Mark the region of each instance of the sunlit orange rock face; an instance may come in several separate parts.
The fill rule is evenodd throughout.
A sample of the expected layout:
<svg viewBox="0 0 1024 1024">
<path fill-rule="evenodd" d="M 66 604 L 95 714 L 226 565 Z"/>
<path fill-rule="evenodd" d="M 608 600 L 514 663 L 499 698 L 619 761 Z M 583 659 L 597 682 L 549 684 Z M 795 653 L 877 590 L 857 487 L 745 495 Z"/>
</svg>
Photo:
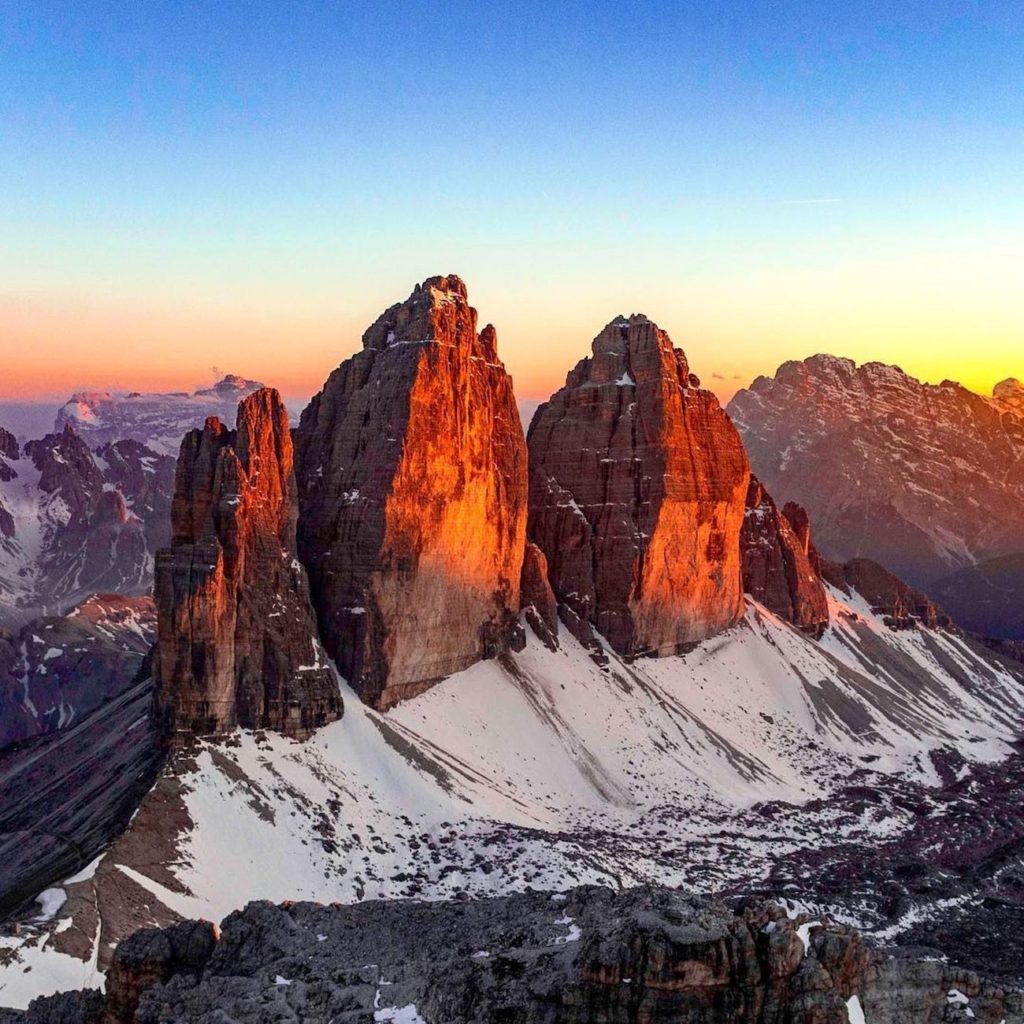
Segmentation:
<svg viewBox="0 0 1024 1024">
<path fill-rule="evenodd" d="M 383 709 L 424 690 L 437 680 L 505 649 L 515 625 L 525 538 L 527 487 L 525 442 L 509 377 L 497 355 L 495 330 L 489 325 L 480 332 L 462 280 L 453 275 L 425 280 L 406 301 L 390 307 L 363 335 L 363 350 L 340 365 L 304 412 L 295 438 L 300 498 L 299 546 L 301 558 L 308 568 L 323 641 L 341 671 L 365 701 Z"/>
<path fill-rule="evenodd" d="M 593 341 L 593 353 L 570 372 L 565 386 L 536 411 L 529 433 L 530 473 L 529 537 L 544 552 L 563 621 L 585 639 L 594 628 L 622 655 L 668 654 L 733 624 L 743 611 L 739 539 L 749 475 L 747 459 L 739 437 L 714 395 L 701 389 L 682 352 L 674 348 L 668 335 L 644 316 L 614 319 Z"/>
<path fill-rule="evenodd" d="M 741 541 L 743 579 L 745 591 L 780 617 L 812 635 L 821 636 L 828 623 L 828 603 L 823 583 L 813 565 L 809 521 L 801 506 L 789 503 L 781 513 L 759 480 L 751 475 Z"/>
<path fill-rule="evenodd" d="M 296 556 L 297 499 L 288 416 L 276 391 L 262 388 L 241 402 L 234 432 L 213 418 L 184 437 L 178 462 L 172 512 L 172 546 L 157 554 L 155 588 L 158 616 L 158 639 L 154 665 L 158 710 L 176 736 L 218 733 L 236 726 L 274 729 L 299 739 L 343 713 L 337 684 L 318 642 L 306 575 Z"/>
</svg>

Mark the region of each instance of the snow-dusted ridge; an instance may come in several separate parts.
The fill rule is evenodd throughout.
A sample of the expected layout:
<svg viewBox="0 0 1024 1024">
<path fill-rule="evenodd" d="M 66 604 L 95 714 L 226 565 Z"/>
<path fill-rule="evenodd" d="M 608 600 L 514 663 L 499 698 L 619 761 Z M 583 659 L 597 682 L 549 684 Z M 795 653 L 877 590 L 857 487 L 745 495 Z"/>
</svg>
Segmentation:
<svg viewBox="0 0 1024 1024">
<path fill-rule="evenodd" d="M 139 441 L 161 454 L 177 456 L 183 435 L 190 429 L 202 426 L 207 416 L 216 416 L 233 425 L 239 401 L 265 385 L 233 374 L 228 374 L 214 385 L 191 392 L 153 393 L 77 392 L 57 411 L 54 430 L 59 433 L 67 423 L 92 447 L 127 439 Z"/>
<path fill-rule="evenodd" d="M 958 635 L 920 630 L 890 632 L 861 601 L 830 596 L 833 625 L 819 643 L 753 604 L 742 623 L 682 656 L 625 663 L 610 652 L 604 669 L 563 630 L 557 652 L 531 636 L 524 652 L 477 665 L 383 715 L 364 707 L 346 687 L 346 716 L 302 744 L 271 734 L 239 733 L 179 755 L 144 802 L 127 833 L 100 859 L 90 877 L 64 885 L 68 898 L 42 936 L 0 939 L 11 960 L 0 972 L 0 1003 L 23 1005 L 33 995 L 87 982 L 108 959 L 112 945 L 134 928 L 180 916 L 218 919 L 252 899 L 332 901 L 508 892 L 526 887 L 560 889 L 588 881 L 621 886 L 648 879 L 700 891 L 764 877 L 778 858 L 822 840 L 874 844 L 910 828 L 915 814 L 885 798 L 855 811 L 821 799 L 852 780 L 939 782 L 929 751 L 953 747 L 971 762 L 994 762 L 1007 755 L 1024 719 L 1024 685 L 1011 667 L 986 658 Z"/>
</svg>

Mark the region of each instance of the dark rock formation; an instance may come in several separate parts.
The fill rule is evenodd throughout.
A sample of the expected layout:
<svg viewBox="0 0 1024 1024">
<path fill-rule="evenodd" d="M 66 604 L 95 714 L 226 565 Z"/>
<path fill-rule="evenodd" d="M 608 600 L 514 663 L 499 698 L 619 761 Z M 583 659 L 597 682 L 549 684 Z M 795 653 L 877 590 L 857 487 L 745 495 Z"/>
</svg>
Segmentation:
<svg viewBox="0 0 1024 1024">
<path fill-rule="evenodd" d="M 434 277 L 415 288 L 409 299 L 390 308 L 363 334 L 363 350 L 341 364 L 303 413 L 296 435 L 296 460 L 300 497 L 299 551 L 309 574 L 324 644 L 340 670 L 366 702 L 382 708 L 427 689 L 433 682 L 507 648 L 517 616 L 526 519 L 526 450 L 509 376 L 498 358 L 493 326 L 476 333 L 477 315 L 458 276 Z"/>
<path fill-rule="evenodd" d="M 186 1022 L 298 1020 L 313 1024 L 347 1020 L 399 1021 L 428 1024 L 638 1024 L 845 1024 L 859 1009 L 871 1024 L 932 1024 L 972 1019 L 979 1024 L 1016 1020 L 1024 1007 L 1021 995 L 935 960 L 881 957 L 852 932 L 832 924 L 789 919 L 778 906 L 754 901 L 731 912 L 719 904 L 662 889 L 608 890 L 582 887 L 556 898 L 540 893 L 460 903 L 368 903 L 352 906 L 254 903 L 226 919 L 216 943 L 210 925 L 197 922 L 138 933 L 116 949 L 102 1019 L 109 1024 L 177 1024 Z M 42 1022 L 87 1020 L 57 1016 L 68 1004 L 39 1000 L 26 1019 Z M 970 1015 L 955 1012 L 969 1005 Z"/>
<path fill-rule="evenodd" d="M 847 585 L 865 598 L 875 613 L 883 616 L 885 622 L 894 628 L 913 628 L 920 626 L 932 629 L 952 627 L 951 618 L 924 594 L 914 589 L 879 564 L 867 558 L 856 558 L 843 563 L 842 572 Z"/>
<path fill-rule="evenodd" d="M 747 498 L 747 506 L 740 538 L 744 588 L 747 593 L 777 615 L 812 635 L 820 636 L 828 624 L 828 605 L 824 587 L 809 557 L 811 550 L 809 522 L 803 508 L 792 503 L 787 504 L 782 514 L 759 480 L 751 475 Z"/>
<path fill-rule="evenodd" d="M 20 456 L 19 445 L 14 435 L 5 429 L 0 428 L 0 456 L 8 460 L 17 460 Z M 0 474 L 6 472 L 2 467 L 2 463 L 0 463 Z M 8 477 L 0 477 L 5 480 Z"/>
<path fill-rule="evenodd" d="M 673 347 L 669 336 L 644 316 L 614 319 L 593 341 L 593 354 L 571 370 L 564 387 L 538 408 L 529 431 L 530 471 L 529 536 L 547 556 L 550 581 L 566 624 L 585 640 L 592 626 L 622 655 L 667 654 L 707 637 L 737 621 L 743 607 L 739 544 L 749 472 L 742 443 L 714 395 L 700 389 L 681 351 Z"/>
<path fill-rule="evenodd" d="M 551 646 L 557 646 L 558 626 L 558 613 L 557 600 L 548 580 L 547 561 L 542 551 L 533 542 L 527 542 L 525 551 L 521 579 L 521 605 L 525 612 L 527 619 L 538 636 Z"/>
<path fill-rule="evenodd" d="M 0 632 L 0 747 L 19 740 L 64 729 L 132 686 L 156 634 L 156 614 L 152 598 L 99 594 L 71 610 L 67 615 L 43 617 L 30 621 L 17 634 Z"/>
<path fill-rule="evenodd" d="M 216 733 L 236 726 L 274 729 L 299 738 L 342 714 L 338 687 L 317 639 L 305 572 L 296 557 L 295 535 L 297 508 L 291 441 L 286 411 L 276 391 L 263 388 L 240 403 L 235 432 L 211 417 L 202 431 L 192 430 L 181 443 L 172 513 L 172 546 L 157 555 L 155 594 L 158 612 L 158 643 L 155 664 L 158 709 L 168 726 L 180 735 Z"/>
<path fill-rule="evenodd" d="M 9 461 L 17 461 L 20 456 L 20 447 L 14 435 L 0 427 L 0 483 L 8 482 L 16 476 L 16 471 L 9 465 Z M 10 511 L 5 506 L 0 495 L 0 539 L 13 537 L 14 531 L 14 520 Z"/>
<path fill-rule="evenodd" d="M 953 571 L 980 561 L 1024 551 L 1024 394 L 1014 381 L 1004 381 L 988 399 L 950 381 L 929 386 L 893 367 L 876 362 L 858 366 L 850 360 L 819 354 L 803 361 L 784 363 L 773 378 L 762 377 L 733 398 L 728 408 L 746 445 L 753 470 L 772 494 L 799 502 L 807 509 L 815 527 L 815 541 L 824 556 L 840 562 L 857 557 L 872 558 L 914 586 L 926 589 Z M 958 619 L 961 608 L 952 603 L 947 610 Z"/>
<path fill-rule="evenodd" d="M 188 979 L 198 980 L 214 953 L 218 935 L 216 926 L 209 922 L 187 921 L 164 928 L 150 928 L 136 932 L 119 946 L 106 981 L 104 1024 L 132 1024 L 142 995 L 176 977 L 181 984 Z"/>
<path fill-rule="evenodd" d="M 122 440 L 97 448 L 96 455 L 104 468 L 104 480 L 126 496 L 134 516 L 142 520 L 149 550 L 154 552 L 170 543 L 170 508 L 174 489 L 176 460 L 134 440 Z"/>
</svg>

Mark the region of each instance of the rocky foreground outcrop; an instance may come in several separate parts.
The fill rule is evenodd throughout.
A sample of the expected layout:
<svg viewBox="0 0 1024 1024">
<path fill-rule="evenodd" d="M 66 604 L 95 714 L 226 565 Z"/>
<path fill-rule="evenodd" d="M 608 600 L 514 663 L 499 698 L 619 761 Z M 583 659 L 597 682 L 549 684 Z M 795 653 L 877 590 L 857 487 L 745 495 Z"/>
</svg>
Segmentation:
<svg viewBox="0 0 1024 1024">
<path fill-rule="evenodd" d="M 526 526 L 526 449 L 509 375 L 497 355 L 495 330 L 489 325 L 477 334 L 477 318 L 461 278 L 434 277 L 417 286 L 406 301 L 392 306 L 363 334 L 363 349 L 338 367 L 302 415 L 295 439 L 300 502 L 299 552 L 309 574 L 323 642 L 341 672 L 365 701 L 382 709 L 424 690 L 437 680 L 506 649 L 515 627 Z"/>
<path fill-rule="evenodd" d="M 741 538 L 743 581 L 745 591 L 780 617 L 814 636 L 820 636 L 829 623 L 828 604 L 823 583 L 811 561 L 810 525 L 804 509 L 790 502 L 781 513 L 774 501 L 757 478 L 751 475 L 747 496 L 747 504 Z"/>
<path fill-rule="evenodd" d="M 530 474 L 529 536 L 547 558 L 550 579 L 564 621 L 583 639 L 596 629 L 621 655 L 671 654 L 736 622 L 743 609 L 739 535 L 743 523 L 749 468 L 740 438 L 713 394 L 701 389 L 682 352 L 674 347 L 668 335 L 643 315 L 613 319 L 594 340 L 591 353 L 568 374 L 566 385 L 536 410 L 529 432 Z"/>
<path fill-rule="evenodd" d="M 297 503 L 288 415 L 276 390 L 262 388 L 239 404 L 235 431 L 211 417 L 202 430 L 189 431 L 181 445 L 172 512 L 172 545 L 157 555 L 155 592 L 158 614 L 158 637 L 154 663 L 158 711 L 167 728 L 179 736 L 218 733 L 236 726 L 273 729 L 301 739 L 341 714 L 342 703 L 336 682 L 318 642 L 305 572 L 296 556 Z"/>
<path fill-rule="evenodd" d="M 934 1024 L 958 1021 L 988 1024 L 1021 1019 L 1022 995 L 933 959 L 881 956 L 850 930 L 802 917 L 793 921 L 776 905 L 753 901 L 732 911 L 719 904 L 658 888 L 613 891 L 590 887 L 555 896 L 539 893 L 458 903 L 375 902 L 353 906 L 255 903 L 225 919 L 220 929 L 200 921 L 138 932 L 117 947 L 104 994 L 79 992 L 37 1000 L 25 1014 L 9 1013 L 2 1022 L 137 1024 L 221 1021 L 402 1021 L 412 1024 L 464 1024 L 488 1022 L 546 1024 L 834 1024 L 865 1019 L 873 1024 Z"/>
</svg>

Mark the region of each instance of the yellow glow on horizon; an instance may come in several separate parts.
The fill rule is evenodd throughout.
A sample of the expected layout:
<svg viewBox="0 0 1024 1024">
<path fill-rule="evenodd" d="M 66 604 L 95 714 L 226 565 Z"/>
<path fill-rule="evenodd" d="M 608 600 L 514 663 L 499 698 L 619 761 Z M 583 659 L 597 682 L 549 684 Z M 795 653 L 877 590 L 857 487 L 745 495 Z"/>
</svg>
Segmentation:
<svg viewBox="0 0 1024 1024">
<path fill-rule="evenodd" d="M 557 281 L 532 281 L 510 288 L 504 275 L 465 275 L 482 324 L 492 322 L 497 326 L 499 351 L 514 379 L 519 400 L 542 400 L 563 384 L 567 372 L 590 351 L 590 341 L 615 315 L 644 312 L 668 331 L 705 385 L 725 398 L 760 374 L 773 374 L 780 363 L 819 352 L 895 364 L 928 383 L 951 378 L 984 395 L 1005 376 L 1024 376 L 1024 315 L 1019 267 L 1024 266 L 1024 243 L 987 240 L 974 246 L 869 260 L 781 265 L 676 278 L 669 266 L 653 278 L 648 272 L 609 274 L 607 281 L 581 272 Z M 359 347 L 362 332 L 389 303 L 406 297 L 414 281 L 392 281 L 382 288 L 378 273 L 372 281 L 351 282 L 347 293 L 296 297 L 270 290 L 181 297 L 155 294 L 125 302 L 108 294 L 102 301 L 68 294 L 0 295 L 0 348 L 5 353 L 0 398 L 62 397 L 77 389 L 189 390 L 210 382 L 214 367 L 264 381 L 294 400 L 314 393 L 337 365 Z"/>
</svg>

